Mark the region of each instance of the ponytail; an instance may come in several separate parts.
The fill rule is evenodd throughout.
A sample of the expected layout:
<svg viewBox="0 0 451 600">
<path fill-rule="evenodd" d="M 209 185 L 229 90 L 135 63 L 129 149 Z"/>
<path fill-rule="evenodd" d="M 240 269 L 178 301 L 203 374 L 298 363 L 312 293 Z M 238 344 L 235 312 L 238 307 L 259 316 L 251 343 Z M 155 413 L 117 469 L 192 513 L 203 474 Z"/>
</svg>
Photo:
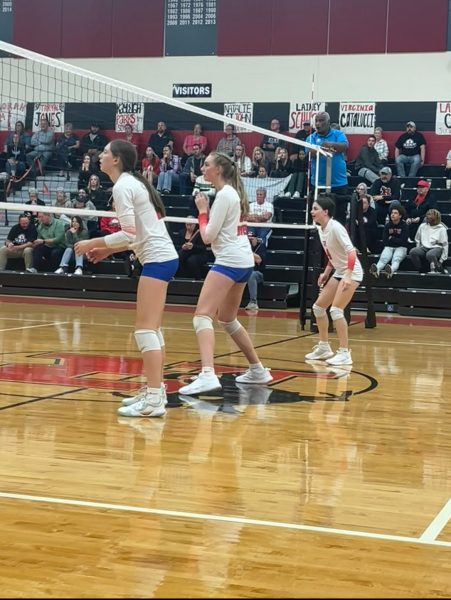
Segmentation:
<svg viewBox="0 0 451 600">
<path fill-rule="evenodd" d="M 163 219 L 166 215 L 165 207 L 160 195 L 154 187 L 139 171 L 134 171 L 130 173 L 139 181 L 145 186 L 149 194 L 149 198 L 155 209 L 158 215 Z"/>
<path fill-rule="evenodd" d="M 237 192 L 240 198 L 240 206 L 242 218 L 248 215 L 249 209 L 249 205 L 246 192 L 241 179 L 240 171 L 236 163 L 227 155 L 223 153 L 214 151 L 209 154 L 213 159 L 215 165 L 222 167 L 222 177 L 224 180 L 225 184 L 231 185 Z"/>
</svg>

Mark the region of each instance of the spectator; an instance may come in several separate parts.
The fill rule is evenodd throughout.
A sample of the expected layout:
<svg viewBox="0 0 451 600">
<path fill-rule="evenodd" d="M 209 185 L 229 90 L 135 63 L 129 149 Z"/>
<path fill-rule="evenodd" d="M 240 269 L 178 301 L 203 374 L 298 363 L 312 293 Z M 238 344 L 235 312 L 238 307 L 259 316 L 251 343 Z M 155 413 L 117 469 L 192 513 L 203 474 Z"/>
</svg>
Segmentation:
<svg viewBox="0 0 451 600">
<path fill-rule="evenodd" d="M 408 237 L 408 228 L 407 224 L 404 220 L 405 214 L 405 209 L 401 206 L 391 208 L 389 215 L 389 221 L 385 224 L 383 234 L 383 250 L 377 263 L 370 266 L 370 273 L 377 278 L 382 271 L 390 279 L 398 270 L 400 265 L 407 255 Z"/>
<path fill-rule="evenodd" d="M 54 148 L 54 132 L 50 128 L 49 122 L 47 117 L 41 115 L 40 122 L 40 130 L 32 135 L 30 144 L 32 149 L 26 156 L 28 165 L 33 169 L 37 165 L 42 175 L 44 171 L 45 167 L 52 156 Z"/>
<path fill-rule="evenodd" d="M 446 189 L 451 189 L 451 148 L 448 152 L 446 159 L 445 173 L 446 181 Z"/>
<path fill-rule="evenodd" d="M 56 143 L 55 151 L 57 166 L 60 170 L 59 175 L 61 178 L 65 175 L 64 171 L 67 171 L 67 178 L 70 179 L 69 172 L 77 161 L 78 152 L 80 147 L 80 139 L 73 131 L 73 127 L 72 123 L 68 122 L 64 124 L 64 133 L 59 138 Z"/>
<path fill-rule="evenodd" d="M 21 214 L 18 220 L 18 224 L 14 225 L 10 230 L 5 241 L 5 245 L 0 250 L 0 271 L 5 270 L 9 258 L 23 258 L 27 272 L 32 268 L 33 260 L 33 243 L 37 238 L 37 231 L 35 227 L 31 222 L 29 216 L 25 214 Z"/>
<path fill-rule="evenodd" d="M 100 234 L 99 238 L 112 233 L 115 233 L 121 230 L 120 222 L 116 215 L 112 215 L 111 217 L 101 217 L 99 222 Z M 114 198 L 111 196 L 109 203 L 108 210 L 114 212 L 115 210 Z"/>
<path fill-rule="evenodd" d="M 399 177 L 406 177 L 405 166 L 409 165 L 408 177 L 415 177 L 419 168 L 424 164 L 425 160 L 426 141 L 423 135 L 416 130 L 416 125 L 412 120 L 406 123 L 406 132 L 399 137 L 395 144 L 395 161 L 397 169 L 397 173 Z"/>
<path fill-rule="evenodd" d="M 365 237 L 367 253 L 371 253 L 376 252 L 379 234 L 376 215 L 376 210 L 371 205 L 371 197 L 367 194 L 363 194 L 360 198 L 362 209 L 362 220 Z M 358 216 L 355 221 L 353 240 L 353 242 L 361 253 L 363 249 L 361 239 L 359 221 Z"/>
<path fill-rule="evenodd" d="M 45 202 L 41 200 L 38 196 L 38 192 L 36 188 L 29 188 L 28 193 L 29 199 L 25 204 L 32 206 L 45 206 Z M 29 217 L 32 224 L 36 226 L 37 222 L 37 212 L 25 211 L 25 215 Z"/>
<path fill-rule="evenodd" d="M 13 137 L 15 133 L 19 135 L 19 143 L 25 147 L 26 153 L 29 149 L 31 141 L 30 136 L 26 133 L 25 128 L 23 121 L 19 120 L 15 124 L 14 131 L 10 132 L 7 137 L 5 143 L 4 148 L 4 152 L 7 152 L 7 148 L 8 144 L 12 144 L 13 140 Z"/>
<path fill-rule="evenodd" d="M 265 223 L 269 223 L 272 221 L 274 209 L 272 203 L 266 201 L 267 190 L 261 187 L 256 189 L 256 201 L 251 203 L 249 207 L 249 213 L 247 219 L 248 221 L 256 224 L 253 229 L 255 235 L 261 239 L 266 245 L 271 232 L 271 227 L 259 227 L 257 224 Z"/>
<path fill-rule="evenodd" d="M 83 263 L 84 257 L 83 255 L 79 256 L 75 255 L 74 248 L 75 243 L 79 241 L 88 239 L 88 231 L 84 228 L 82 219 L 78 216 L 73 216 L 70 223 L 70 228 L 65 233 L 65 242 L 66 246 L 58 268 L 55 271 L 56 274 L 64 274 L 68 272 L 70 261 L 75 256 L 75 267 L 74 275 L 78 276 L 83 275 Z"/>
<path fill-rule="evenodd" d="M 139 136 L 133 132 L 133 126 L 130 124 L 126 124 L 124 127 L 124 134 L 122 139 L 129 142 L 130 143 L 138 150 L 139 140 Z"/>
<path fill-rule="evenodd" d="M 308 160 L 304 148 L 299 148 L 299 153 L 293 155 L 295 158 L 291 160 L 291 171 L 292 175 L 287 190 L 291 197 L 297 199 L 305 196 L 305 185 L 308 166 Z"/>
<path fill-rule="evenodd" d="M 195 200 L 196 195 L 200 192 L 206 194 L 209 199 L 210 207 L 216 195 L 216 190 L 211 182 L 206 181 L 203 174 L 196 178 L 196 179 L 192 193 L 190 204 L 190 210 L 196 218 L 198 214 L 198 210 L 196 205 Z"/>
<path fill-rule="evenodd" d="M 233 157 L 235 151 L 236 145 L 241 144 L 241 140 L 235 135 L 235 128 L 233 124 L 227 124 L 225 127 L 225 133 L 224 137 L 219 140 L 216 148 L 218 152 L 222 152 L 226 154 L 231 157 Z"/>
<path fill-rule="evenodd" d="M 233 159 L 236 165 L 241 176 L 247 176 L 251 175 L 252 171 L 252 164 L 250 158 L 246 155 L 245 148 L 244 144 L 238 144 L 235 148 Z"/>
<path fill-rule="evenodd" d="M 395 200 L 400 201 L 401 197 L 401 188 L 399 180 L 393 176 L 391 168 L 386 166 L 379 171 L 379 178 L 374 181 L 370 189 L 370 193 L 375 203 L 378 223 L 385 224 L 391 203 Z"/>
<path fill-rule="evenodd" d="M 441 213 L 437 210 L 431 209 L 426 212 L 426 221 L 420 225 L 415 236 L 416 247 L 411 249 L 409 255 L 415 267 L 421 271 L 424 260 L 429 264 L 429 272 L 434 273 L 442 270 L 444 263 L 448 257 L 448 236 L 447 229 L 441 222 Z"/>
<path fill-rule="evenodd" d="M 274 161 L 276 152 L 276 148 L 288 148 L 288 144 L 277 136 L 280 132 L 281 127 L 279 119 L 273 118 L 270 124 L 270 129 L 275 135 L 264 135 L 261 143 L 261 147 L 265 152 L 266 160 L 270 162 Z M 288 155 L 288 149 L 287 151 L 287 157 Z"/>
<path fill-rule="evenodd" d="M 90 155 L 87 153 L 83 155 L 82 163 L 79 171 L 78 180 L 78 189 L 85 188 L 87 187 L 90 178 L 92 174 L 98 174 L 97 164 L 93 165 Z"/>
<path fill-rule="evenodd" d="M 174 142 L 173 137 L 171 133 L 167 128 L 165 121 L 159 121 L 157 124 L 157 130 L 150 136 L 148 144 L 154 151 L 160 159 L 163 157 L 164 149 L 167 145 L 169 147 L 172 154 Z"/>
<path fill-rule="evenodd" d="M 192 191 L 197 178 L 203 174 L 201 170 L 205 160 L 205 156 L 202 152 L 200 145 L 196 143 L 193 146 L 193 152 L 186 161 L 182 171 L 180 174 L 180 194 L 185 195 L 191 194 Z"/>
<path fill-rule="evenodd" d="M 60 208 L 73 208 L 73 204 L 71 200 L 67 197 L 63 187 L 58 187 L 56 191 L 56 195 L 55 199 L 52 203 L 52 206 Z M 61 219 L 66 227 L 70 225 L 71 221 L 70 217 L 63 213 L 63 214 L 58 213 L 54 215 L 56 219 Z"/>
<path fill-rule="evenodd" d="M 108 143 L 108 138 L 100 132 L 101 127 L 99 122 L 93 121 L 90 127 L 90 132 L 83 136 L 80 143 L 80 150 L 82 154 L 89 154 L 93 170 L 98 170 L 98 163 L 100 154 Z"/>
<path fill-rule="evenodd" d="M 295 139 L 305 142 L 310 134 L 312 133 L 312 130 L 310 122 L 305 121 L 301 130 L 300 128 L 295 135 Z M 293 144 L 291 148 L 291 153 L 290 158 L 293 162 L 297 158 L 300 150 L 305 152 L 305 148 Z"/>
<path fill-rule="evenodd" d="M 251 177 L 257 177 L 260 166 L 264 166 L 267 171 L 268 165 L 262 149 L 256 145 L 253 150 L 251 160 L 251 166 L 252 168 L 251 173 Z"/>
<path fill-rule="evenodd" d="M 259 310 L 258 301 L 258 285 L 264 282 L 264 274 L 266 263 L 267 248 L 263 240 L 259 239 L 254 230 L 250 230 L 248 233 L 249 240 L 253 251 L 255 266 L 254 264 L 254 269 L 247 282 L 249 297 L 249 301 L 245 308 L 247 310 Z"/>
<path fill-rule="evenodd" d="M 106 192 L 101 188 L 100 177 L 96 174 L 92 174 L 89 179 L 88 185 L 86 189 L 87 200 L 92 202 L 96 210 L 108 210 L 108 196 Z"/>
<path fill-rule="evenodd" d="M 374 131 L 375 139 L 376 137 L 376 142 L 374 147 L 378 154 L 380 160 L 383 166 L 387 166 L 389 150 L 388 145 L 385 139 L 383 139 L 383 129 L 380 127 L 376 127 Z"/>
<path fill-rule="evenodd" d="M 158 178 L 160 171 L 160 158 L 156 154 L 152 148 L 149 145 L 146 149 L 145 156 L 142 160 L 141 166 L 142 168 L 142 175 L 153 185 L 155 184 Z"/>
<path fill-rule="evenodd" d="M 193 129 L 193 133 L 185 137 L 183 144 L 183 151 L 186 157 L 190 157 L 194 152 L 194 145 L 198 145 L 200 148 L 200 153 L 203 154 L 205 153 L 207 145 L 207 138 L 203 134 L 202 126 L 199 124 L 195 124 Z"/>
<path fill-rule="evenodd" d="M 6 157 L 7 159 L 5 167 L 7 173 L 14 179 L 20 179 L 24 174 L 26 170 L 26 148 L 18 133 L 14 133 L 12 136 L 11 142 L 6 145 Z"/>
<path fill-rule="evenodd" d="M 358 175 L 364 178 L 371 183 L 372 183 L 378 179 L 378 174 L 383 165 L 375 148 L 376 138 L 374 135 L 370 135 L 366 143 L 362 146 L 358 155 L 355 161 L 355 169 Z"/>
<path fill-rule="evenodd" d="M 64 224 L 60 219 L 56 219 L 49 213 L 38 213 L 37 239 L 33 243 L 33 267 L 27 271 L 34 273 L 41 270 L 53 270 L 55 264 L 59 264 L 65 248 L 65 228 Z"/>
<path fill-rule="evenodd" d="M 258 169 L 258 171 L 257 178 L 264 179 L 268 178 L 269 174 L 268 176 L 267 166 L 263 165 L 261 165 Z"/>
<path fill-rule="evenodd" d="M 84 189 L 80 189 L 74 199 L 74 208 L 79 209 L 80 211 L 80 215 L 84 224 L 84 228 L 91 232 L 98 230 L 98 218 L 91 216 L 85 216 L 82 214 L 85 209 L 95 211 L 96 209 L 95 205 L 88 199 L 86 191 Z"/>
<path fill-rule="evenodd" d="M 163 155 L 160 162 L 160 171 L 157 182 L 157 191 L 168 195 L 173 189 L 174 184 L 178 184 L 179 180 L 179 175 L 181 168 L 181 164 L 180 157 L 172 154 L 171 146 L 168 145 L 163 148 Z"/>
<path fill-rule="evenodd" d="M 287 177 L 291 174 L 292 170 L 292 164 L 289 158 L 287 149 L 283 147 L 277 147 L 275 154 L 275 161 L 270 170 L 270 177 L 275 178 L 283 178 Z"/>
<path fill-rule="evenodd" d="M 208 260 L 208 255 L 206 246 L 201 237 L 197 224 L 193 223 L 185 223 L 185 232 L 180 247 L 178 248 L 179 264 L 178 276 L 187 277 L 191 277 L 198 280 L 204 279 L 205 275 L 205 270 Z M 192 215 L 187 218 L 194 218 Z"/>
<path fill-rule="evenodd" d="M 406 207 L 407 217 L 406 221 L 409 226 L 409 238 L 412 239 L 414 238 L 421 222 L 423 221 L 428 210 L 435 208 L 436 202 L 433 196 L 429 193 L 430 187 L 430 182 L 422 179 L 417 182 L 417 196 L 409 202 Z"/>
</svg>

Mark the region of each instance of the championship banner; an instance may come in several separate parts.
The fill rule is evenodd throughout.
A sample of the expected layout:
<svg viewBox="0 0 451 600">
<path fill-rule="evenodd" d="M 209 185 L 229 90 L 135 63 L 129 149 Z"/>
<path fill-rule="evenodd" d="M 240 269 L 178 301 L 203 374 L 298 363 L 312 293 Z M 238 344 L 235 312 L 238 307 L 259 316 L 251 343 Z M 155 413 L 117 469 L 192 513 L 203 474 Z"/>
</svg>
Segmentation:
<svg viewBox="0 0 451 600">
<path fill-rule="evenodd" d="M 347 134 L 374 134 L 375 120 L 376 103 L 364 103 L 344 102 L 340 104 L 340 112 L 339 123 L 341 131 Z"/>
<path fill-rule="evenodd" d="M 65 103 L 35 103 L 34 106 L 32 131 L 35 132 L 40 131 L 40 123 L 41 117 L 47 117 L 51 129 L 55 132 L 64 132 L 64 123 Z"/>
<path fill-rule="evenodd" d="M 143 133 L 144 115 L 144 103 L 118 103 L 117 106 L 115 122 L 115 132 L 125 132 L 125 125 L 129 125 L 133 128 L 133 133 Z"/>
<path fill-rule="evenodd" d="M 303 128 L 303 123 L 308 122 L 314 125 L 314 118 L 317 113 L 325 111 L 325 102 L 306 102 L 302 103 L 296 102 L 290 102 L 289 125 L 289 132 L 294 133 Z"/>
<path fill-rule="evenodd" d="M 436 115 L 436 120 L 435 131 L 437 135 L 451 135 L 451 101 L 445 101 L 441 102 L 437 102 Z"/>
<path fill-rule="evenodd" d="M 233 102 L 229 103 L 224 103 L 224 116 L 235 119 L 242 122 L 252 124 L 253 122 L 253 102 Z M 248 129 L 236 126 L 236 133 L 248 132 Z M 227 125 L 228 124 L 224 123 L 224 130 Z"/>
<path fill-rule="evenodd" d="M 0 102 L 0 131 L 10 131 L 14 130 L 15 123 L 19 120 L 25 123 L 26 112 L 27 102 Z"/>
</svg>

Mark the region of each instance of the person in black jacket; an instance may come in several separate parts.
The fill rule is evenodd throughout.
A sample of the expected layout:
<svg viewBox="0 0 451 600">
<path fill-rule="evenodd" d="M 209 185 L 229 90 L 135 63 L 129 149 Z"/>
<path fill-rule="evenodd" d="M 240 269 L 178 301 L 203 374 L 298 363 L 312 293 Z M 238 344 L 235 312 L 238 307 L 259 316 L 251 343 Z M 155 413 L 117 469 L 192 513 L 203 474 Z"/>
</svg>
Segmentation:
<svg viewBox="0 0 451 600">
<path fill-rule="evenodd" d="M 422 179 L 417 182 L 417 193 L 416 197 L 409 201 L 406 208 L 407 216 L 406 221 L 409 227 L 409 238 L 413 241 L 420 225 L 424 220 L 428 210 L 436 208 L 436 201 L 430 192 L 430 182 L 426 180 Z"/>
<path fill-rule="evenodd" d="M 376 215 L 376 210 L 370 206 L 371 196 L 365 194 L 361 196 L 360 201 L 362 204 L 362 218 L 367 250 L 368 253 L 373 253 L 377 251 L 379 233 Z M 362 252 L 363 250 L 358 219 L 357 217 L 354 230 L 353 241 L 354 245 Z"/>
<path fill-rule="evenodd" d="M 383 238 L 384 248 L 377 264 L 372 264 L 370 268 L 370 273 L 377 278 L 382 271 L 389 279 L 398 270 L 401 263 L 407 255 L 408 235 L 408 226 L 404 219 L 405 215 L 405 210 L 400 204 L 391 208 L 389 216 L 389 220 L 384 227 Z"/>
<path fill-rule="evenodd" d="M 247 233 L 253 250 L 255 264 L 254 269 L 247 283 L 249 295 L 249 302 L 245 308 L 247 310 L 258 310 L 257 294 L 258 290 L 258 284 L 263 283 L 264 279 L 264 272 L 266 264 L 266 260 L 267 250 L 266 245 L 262 239 L 257 237 L 252 230 Z"/>
<path fill-rule="evenodd" d="M 179 268 L 177 274 L 179 276 L 191 277 L 197 280 L 202 280 L 205 276 L 206 265 L 208 261 L 208 254 L 207 249 L 201 237 L 197 224 L 193 223 L 185 223 L 185 232 L 178 250 L 179 258 Z M 187 218 L 195 218 L 191 216 Z"/>
<path fill-rule="evenodd" d="M 367 143 L 362 146 L 355 161 L 355 169 L 358 175 L 364 178 L 371 183 L 372 183 L 378 179 L 378 174 L 383 165 L 375 148 L 376 139 L 374 135 L 370 135 L 368 138 Z"/>
<path fill-rule="evenodd" d="M 401 187 L 399 179 L 393 176 L 391 168 L 387 166 L 379 170 L 379 178 L 374 181 L 369 191 L 375 203 L 378 223 L 385 225 L 391 204 L 395 200 L 401 201 Z"/>
</svg>

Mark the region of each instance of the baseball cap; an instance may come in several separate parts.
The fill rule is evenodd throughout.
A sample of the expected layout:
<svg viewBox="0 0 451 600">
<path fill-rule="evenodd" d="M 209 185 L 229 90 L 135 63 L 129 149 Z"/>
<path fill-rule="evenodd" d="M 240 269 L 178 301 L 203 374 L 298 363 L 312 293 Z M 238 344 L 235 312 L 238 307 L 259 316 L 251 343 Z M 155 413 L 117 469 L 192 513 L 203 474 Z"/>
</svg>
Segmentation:
<svg viewBox="0 0 451 600">
<path fill-rule="evenodd" d="M 406 127 L 409 126 L 415 127 L 416 129 L 416 124 L 414 123 L 416 122 L 410 121 L 406 123 Z"/>
<path fill-rule="evenodd" d="M 379 172 L 381 174 L 392 174 L 392 171 L 390 167 L 386 166 L 386 167 L 381 168 Z"/>
<path fill-rule="evenodd" d="M 425 187 L 429 188 L 431 184 L 426 180 L 422 179 L 418 181 L 417 186 L 418 187 Z"/>
</svg>

